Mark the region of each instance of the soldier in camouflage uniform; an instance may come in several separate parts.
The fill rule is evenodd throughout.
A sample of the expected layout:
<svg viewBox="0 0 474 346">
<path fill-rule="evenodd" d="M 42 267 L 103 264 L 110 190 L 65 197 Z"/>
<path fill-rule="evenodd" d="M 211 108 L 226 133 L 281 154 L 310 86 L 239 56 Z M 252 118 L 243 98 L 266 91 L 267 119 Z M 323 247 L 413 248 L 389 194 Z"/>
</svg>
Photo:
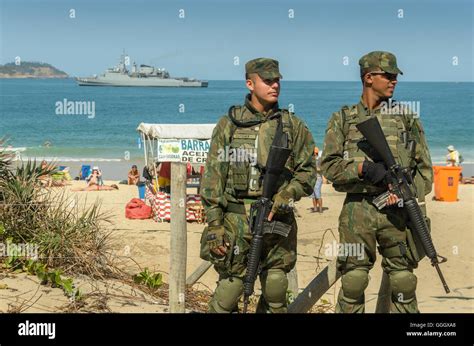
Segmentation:
<svg viewBox="0 0 474 346">
<path fill-rule="evenodd" d="M 387 170 L 382 161 L 373 154 L 373 150 L 365 141 L 355 125 L 371 117 L 377 117 L 396 160 L 402 167 L 410 167 L 414 181 L 417 198 L 426 216 L 424 204 L 425 196 L 432 190 L 432 165 L 422 125 L 417 115 L 391 100 L 397 81 L 397 76 L 403 72 L 397 67 L 396 56 L 387 52 L 377 51 L 364 55 L 359 61 L 363 90 L 360 102 L 355 105 L 342 107 L 340 111 L 333 114 L 327 126 L 322 160 L 323 174 L 331 181 L 336 190 L 347 193 L 339 219 L 340 243 L 363 246 L 363 256 L 353 256 L 347 251 L 338 255 L 338 267 L 342 274 L 342 287 L 339 293 L 336 311 L 348 313 L 364 312 L 365 308 L 364 292 L 368 284 L 368 274 L 376 259 L 376 248 L 382 256 L 382 268 L 389 276 L 392 295 L 391 312 L 418 313 L 415 291 L 418 280 L 412 271 L 423 254 L 418 250 L 407 221 L 408 217 L 396 195 L 391 194 L 388 200 L 388 206 L 379 211 L 372 203 L 374 197 L 387 190 L 385 179 Z M 348 246 L 341 248 L 348 250 Z"/>
<path fill-rule="evenodd" d="M 293 202 L 311 193 L 315 182 L 316 175 L 313 154 L 314 142 L 311 134 L 304 122 L 287 110 L 279 108 L 278 99 L 280 88 L 280 75 L 278 61 L 266 58 L 250 60 L 246 65 L 246 85 L 250 92 L 246 97 L 244 105 L 231 107 L 228 113 L 219 120 L 213 132 L 209 153 L 201 184 L 201 198 L 205 208 L 208 225 L 204 230 L 201 239 L 201 258 L 212 262 L 219 275 L 217 287 L 209 304 L 209 312 L 226 313 L 237 311 L 237 304 L 243 292 L 243 279 L 245 275 L 248 252 L 252 236 L 249 230 L 248 215 L 250 204 L 262 195 L 262 170 L 266 163 L 270 147 L 276 132 L 277 124 L 281 122 L 283 133 L 287 135 L 289 146 L 292 152 L 285 166 L 284 172 L 280 177 L 280 186 L 273 199 L 274 203 L 269 217 L 270 231 L 273 227 L 288 235 L 286 237 L 270 232 L 264 235 L 264 242 L 261 265 L 260 279 L 263 293 L 258 304 L 257 312 L 287 312 L 286 296 L 288 283 L 286 274 L 295 266 L 297 226 L 291 206 Z"/>
</svg>

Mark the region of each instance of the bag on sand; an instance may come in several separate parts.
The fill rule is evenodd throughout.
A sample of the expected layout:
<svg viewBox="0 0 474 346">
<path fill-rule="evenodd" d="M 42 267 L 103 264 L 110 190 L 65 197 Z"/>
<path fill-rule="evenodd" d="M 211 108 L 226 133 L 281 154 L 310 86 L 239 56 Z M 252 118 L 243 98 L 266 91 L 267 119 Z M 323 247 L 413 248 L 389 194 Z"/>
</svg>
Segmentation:
<svg viewBox="0 0 474 346">
<path fill-rule="evenodd" d="M 125 208 L 125 214 L 126 218 L 131 219 L 147 219 L 152 217 L 152 208 L 144 203 L 142 200 L 137 198 L 133 198 L 130 202 L 128 202 Z"/>
</svg>

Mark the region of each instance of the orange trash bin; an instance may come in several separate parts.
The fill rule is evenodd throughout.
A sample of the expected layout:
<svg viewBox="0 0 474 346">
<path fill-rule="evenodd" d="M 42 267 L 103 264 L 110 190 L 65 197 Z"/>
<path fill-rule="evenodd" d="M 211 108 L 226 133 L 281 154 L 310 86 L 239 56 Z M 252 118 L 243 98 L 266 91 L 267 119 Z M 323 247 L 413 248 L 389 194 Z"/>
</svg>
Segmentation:
<svg viewBox="0 0 474 346">
<path fill-rule="evenodd" d="M 439 201 L 445 201 L 447 202 L 458 201 L 457 195 L 460 176 L 462 169 L 461 167 L 435 166 L 433 166 L 434 174 L 435 195 L 435 199 Z"/>
</svg>

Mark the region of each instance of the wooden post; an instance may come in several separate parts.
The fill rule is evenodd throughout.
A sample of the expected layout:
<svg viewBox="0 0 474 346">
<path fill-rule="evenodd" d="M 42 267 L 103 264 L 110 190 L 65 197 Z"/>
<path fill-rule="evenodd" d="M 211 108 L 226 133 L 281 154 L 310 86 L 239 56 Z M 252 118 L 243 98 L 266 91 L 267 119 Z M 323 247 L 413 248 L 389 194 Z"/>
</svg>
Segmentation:
<svg viewBox="0 0 474 346">
<path fill-rule="evenodd" d="M 186 267 L 187 247 L 186 199 L 186 183 L 187 177 L 186 164 L 173 162 L 171 165 L 171 221 L 170 225 L 171 229 L 170 236 L 170 264 L 169 287 L 169 311 L 172 313 L 181 313 L 185 312 Z"/>
<path fill-rule="evenodd" d="M 390 311 L 391 299 L 391 289 L 389 280 L 389 276 L 384 271 L 381 282 L 381 284 L 379 290 L 375 313 L 389 313 Z"/>
<path fill-rule="evenodd" d="M 202 261 L 202 262 L 199 266 L 186 280 L 186 285 L 191 286 L 199 280 L 207 271 L 212 265 L 211 262 L 206 261 Z"/>
<path fill-rule="evenodd" d="M 337 269 L 336 264 L 337 260 L 335 259 L 328 263 L 328 264 L 309 284 L 296 298 L 294 302 L 289 305 L 288 309 L 288 313 L 304 313 L 308 312 L 335 282 L 340 278 L 341 274 Z"/>
</svg>

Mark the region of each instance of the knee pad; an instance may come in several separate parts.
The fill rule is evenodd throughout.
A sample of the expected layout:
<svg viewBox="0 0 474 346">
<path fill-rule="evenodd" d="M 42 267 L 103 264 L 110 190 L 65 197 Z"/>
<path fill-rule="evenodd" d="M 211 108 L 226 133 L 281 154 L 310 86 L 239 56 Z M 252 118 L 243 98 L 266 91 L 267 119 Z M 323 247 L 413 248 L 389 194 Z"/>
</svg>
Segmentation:
<svg viewBox="0 0 474 346">
<path fill-rule="evenodd" d="M 415 294 L 417 283 L 417 277 L 411 272 L 407 270 L 402 271 L 394 271 L 389 274 L 390 282 L 392 293 L 393 299 L 401 303 L 409 303 L 415 299 Z"/>
<path fill-rule="evenodd" d="M 230 313 L 236 309 L 237 304 L 240 297 L 243 292 L 243 283 L 241 279 L 234 277 L 224 279 L 220 280 L 215 291 L 213 296 L 209 304 L 209 312 L 220 313 Z"/>
<path fill-rule="evenodd" d="M 353 302 L 359 301 L 363 297 L 365 289 L 367 288 L 369 280 L 368 277 L 368 272 L 365 270 L 356 268 L 345 273 L 342 277 L 342 290 L 344 298 Z"/>
<path fill-rule="evenodd" d="M 270 307 L 276 309 L 286 306 L 286 294 L 288 287 L 288 280 L 286 274 L 283 270 L 279 269 L 269 269 L 264 275 L 262 279 L 262 289 L 265 300 Z"/>
</svg>

